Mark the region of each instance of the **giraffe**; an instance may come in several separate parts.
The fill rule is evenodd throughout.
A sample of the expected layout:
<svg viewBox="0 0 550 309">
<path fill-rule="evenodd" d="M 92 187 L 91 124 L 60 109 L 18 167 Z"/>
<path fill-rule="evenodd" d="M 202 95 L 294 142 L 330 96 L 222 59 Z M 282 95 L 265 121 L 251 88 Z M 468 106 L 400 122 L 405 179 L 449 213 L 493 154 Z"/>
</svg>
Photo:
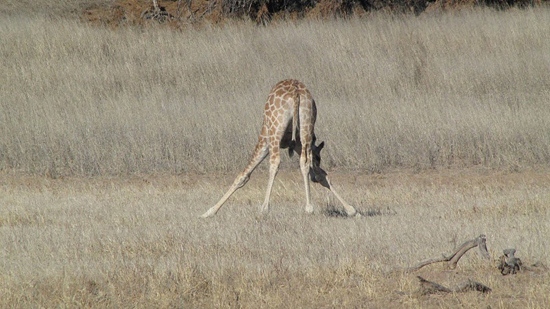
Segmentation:
<svg viewBox="0 0 550 309">
<path fill-rule="evenodd" d="M 229 189 L 218 202 L 200 217 L 206 218 L 214 216 L 231 195 L 246 184 L 255 168 L 269 155 L 269 178 L 264 202 L 261 207 L 262 212 L 268 212 L 271 192 L 275 177 L 279 169 L 281 149 L 288 148 L 290 157 L 295 151 L 300 157 L 300 168 L 305 187 L 306 203 L 305 209 L 306 213 L 312 213 L 314 208 L 311 202 L 310 191 L 310 179 L 329 189 L 343 205 L 347 216 L 361 215 L 334 190 L 325 171 L 320 168 L 320 152 L 325 142 L 315 145 L 316 139 L 314 128 L 317 113 L 316 106 L 311 94 L 302 82 L 294 79 L 289 79 L 278 82 L 272 89 L 265 104 L 263 125 L 251 160 L 244 170 L 238 175 Z"/>
</svg>

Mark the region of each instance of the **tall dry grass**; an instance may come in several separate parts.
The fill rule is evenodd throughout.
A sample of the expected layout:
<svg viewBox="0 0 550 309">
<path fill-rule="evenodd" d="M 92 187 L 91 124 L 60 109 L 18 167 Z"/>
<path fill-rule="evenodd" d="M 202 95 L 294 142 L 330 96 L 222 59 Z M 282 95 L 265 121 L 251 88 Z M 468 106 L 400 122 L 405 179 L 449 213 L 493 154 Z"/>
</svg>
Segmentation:
<svg viewBox="0 0 550 309">
<path fill-rule="evenodd" d="M 87 26 L 74 21 L 5 15 L 0 21 L 0 53 L 4 61 L 0 62 L 0 170 L 51 175 L 116 175 L 120 174 L 234 171 L 243 167 L 250 156 L 262 121 L 263 103 L 271 86 L 280 79 L 292 77 L 302 80 L 311 90 L 318 104 L 317 136 L 328 143 L 324 163 L 329 167 L 378 171 L 391 167 L 423 168 L 478 165 L 511 168 L 548 164 L 550 160 L 550 74 L 550 10 L 541 9 L 499 12 L 488 10 L 467 11 L 419 18 L 378 15 L 362 20 L 286 23 L 263 27 L 237 23 L 218 28 L 178 31 L 160 28 L 111 30 Z"/>
</svg>

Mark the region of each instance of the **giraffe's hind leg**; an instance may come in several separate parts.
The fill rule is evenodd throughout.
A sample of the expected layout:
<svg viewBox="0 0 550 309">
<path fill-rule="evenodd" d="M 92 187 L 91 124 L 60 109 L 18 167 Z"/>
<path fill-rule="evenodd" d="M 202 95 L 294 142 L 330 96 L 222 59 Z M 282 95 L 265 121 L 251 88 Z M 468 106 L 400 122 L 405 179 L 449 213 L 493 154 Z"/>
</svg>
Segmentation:
<svg viewBox="0 0 550 309">
<path fill-rule="evenodd" d="M 301 152 L 300 159 L 300 167 L 303 178 L 305 190 L 306 200 L 306 204 L 305 209 L 306 213 L 313 213 L 314 208 L 311 202 L 310 183 L 309 170 L 310 172 L 310 162 L 312 154 L 309 145 L 303 145 L 303 148 Z"/>
<path fill-rule="evenodd" d="M 270 197 L 272 190 L 274 180 L 278 172 L 279 167 L 280 163 L 280 156 L 278 152 L 272 152 L 270 159 L 269 177 L 264 202 L 261 207 L 261 211 L 266 214 L 269 210 L 269 205 Z"/>
</svg>

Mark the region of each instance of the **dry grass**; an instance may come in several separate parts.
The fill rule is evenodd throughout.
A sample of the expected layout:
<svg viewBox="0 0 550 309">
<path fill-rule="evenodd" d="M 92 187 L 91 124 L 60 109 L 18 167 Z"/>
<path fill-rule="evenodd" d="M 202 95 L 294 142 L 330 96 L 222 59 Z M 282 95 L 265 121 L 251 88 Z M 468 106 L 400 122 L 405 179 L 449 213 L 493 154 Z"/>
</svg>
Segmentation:
<svg viewBox="0 0 550 309">
<path fill-rule="evenodd" d="M 435 265 L 409 275 L 391 271 L 450 251 L 462 242 L 483 233 L 487 234 L 489 251 L 496 260 L 504 248 L 516 247 L 519 257 L 527 264 L 539 261 L 549 265 L 550 180 L 547 171 L 509 174 L 483 171 L 450 171 L 446 172 L 388 173 L 384 175 L 338 174 L 332 175 L 347 197 L 366 216 L 359 219 L 347 219 L 331 216 L 336 204 L 318 187 L 313 192 L 316 214 L 307 216 L 304 212 L 299 172 L 281 174 L 276 183 L 271 212 L 263 218 L 258 209 L 262 199 L 267 176 L 264 172 L 253 178 L 248 186 L 236 194 L 215 219 L 197 219 L 198 215 L 214 203 L 234 175 L 219 178 L 203 176 L 107 178 L 54 180 L 34 177 L 2 177 L 0 195 L 0 307 L 312 307 L 516 307 L 548 307 L 550 302 L 549 272 L 502 277 L 493 262 L 487 263 L 473 250 L 462 259 L 456 271 L 448 272 Z M 451 287 L 469 277 L 493 288 L 493 293 L 483 297 L 473 293 L 418 298 L 398 295 L 395 290 L 411 292 L 417 289 L 415 274 Z"/>
<path fill-rule="evenodd" d="M 318 136 L 328 142 L 326 166 L 377 171 L 393 167 L 424 168 L 479 165 L 514 169 L 550 163 L 550 111 L 547 107 L 550 87 L 550 29 L 550 10 L 472 11 L 424 18 L 375 16 L 365 20 L 283 23 L 266 28 L 242 24 L 230 24 L 223 28 L 177 31 L 159 28 L 110 30 L 86 26 L 77 22 L 36 17 L 26 18 L 8 16 L 0 21 L 0 52 L 5 60 L 0 64 L 2 100 L 0 104 L 0 169 L 53 176 L 234 171 L 243 167 L 252 150 L 261 125 L 263 103 L 271 86 L 280 79 L 294 77 L 306 82 L 317 100 L 319 109 Z"/>
<path fill-rule="evenodd" d="M 415 298 L 394 293 L 416 289 L 415 276 L 391 271 L 446 252 L 462 242 L 485 232 L 493 259 L 505 248 L 515 247 L 524 263 L 542 262 L 549 266 L 550 180 L 547 165 L 550 159 L 550 112 L 548 105 L 550 82 L 550 13 L 547 9 L 499 12 L 483 10 L 420 18 L 373 16 L 365 20 L 283 23 L 266 28 L 234 23 L 222 28 L 176 31 L 159 28 L 109 30 L 35 13 L 24 15 L 0 8 L 0 144 L 0 307 L 443 307 L 550 307 L 549 272 L 502 277 L 495 268 L 468 252 L 455 272 L 444 272 L 434 265 L 417 273 L 450 287 L 468 277 L 492 287 L 494 292 L 484 297 L 473 293 Z M 319 105 L 318 136 L 328 142 L 324 163 L 339 191 L 365 216 L 360 219 L 340 218 L 338 204 L 320 188 L 312 190 L 317 214 L 305 216 L 299 172 L 284 168 L 276 180 L 270 214 L 261 217 L 258 209 L 264 193 L 267 175 L 261 168 L 212 221 L 196 218 L 215 203 L 248 159 L 260 127 L 263 103 L 272 84 L 287 76 L 301 79 L 310 87 Z M 286 167 L 297 164 L 296 160 L 283 160 Z"/>
</svg>

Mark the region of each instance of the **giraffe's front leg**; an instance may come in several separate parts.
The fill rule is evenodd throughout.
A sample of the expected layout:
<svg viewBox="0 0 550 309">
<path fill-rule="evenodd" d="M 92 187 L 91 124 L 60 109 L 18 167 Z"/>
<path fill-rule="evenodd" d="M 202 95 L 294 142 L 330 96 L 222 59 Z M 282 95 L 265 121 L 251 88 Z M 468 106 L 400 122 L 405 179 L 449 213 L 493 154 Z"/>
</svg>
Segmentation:
<svg viewBox="0 0 550 309">
<path fill-rule="evenodd" d="M 321 169 L 320 168 L 321 173 L 319 173 L 316 175 L 319 182 L 323 187 L 325 187 L 331 191 L 342 204 L 348 217 L 361 217 L 361 214 L 352 206 L 343 199 L 336 191 L 332 185 L 328 177 L 325 172 Z"/>
</svg>

